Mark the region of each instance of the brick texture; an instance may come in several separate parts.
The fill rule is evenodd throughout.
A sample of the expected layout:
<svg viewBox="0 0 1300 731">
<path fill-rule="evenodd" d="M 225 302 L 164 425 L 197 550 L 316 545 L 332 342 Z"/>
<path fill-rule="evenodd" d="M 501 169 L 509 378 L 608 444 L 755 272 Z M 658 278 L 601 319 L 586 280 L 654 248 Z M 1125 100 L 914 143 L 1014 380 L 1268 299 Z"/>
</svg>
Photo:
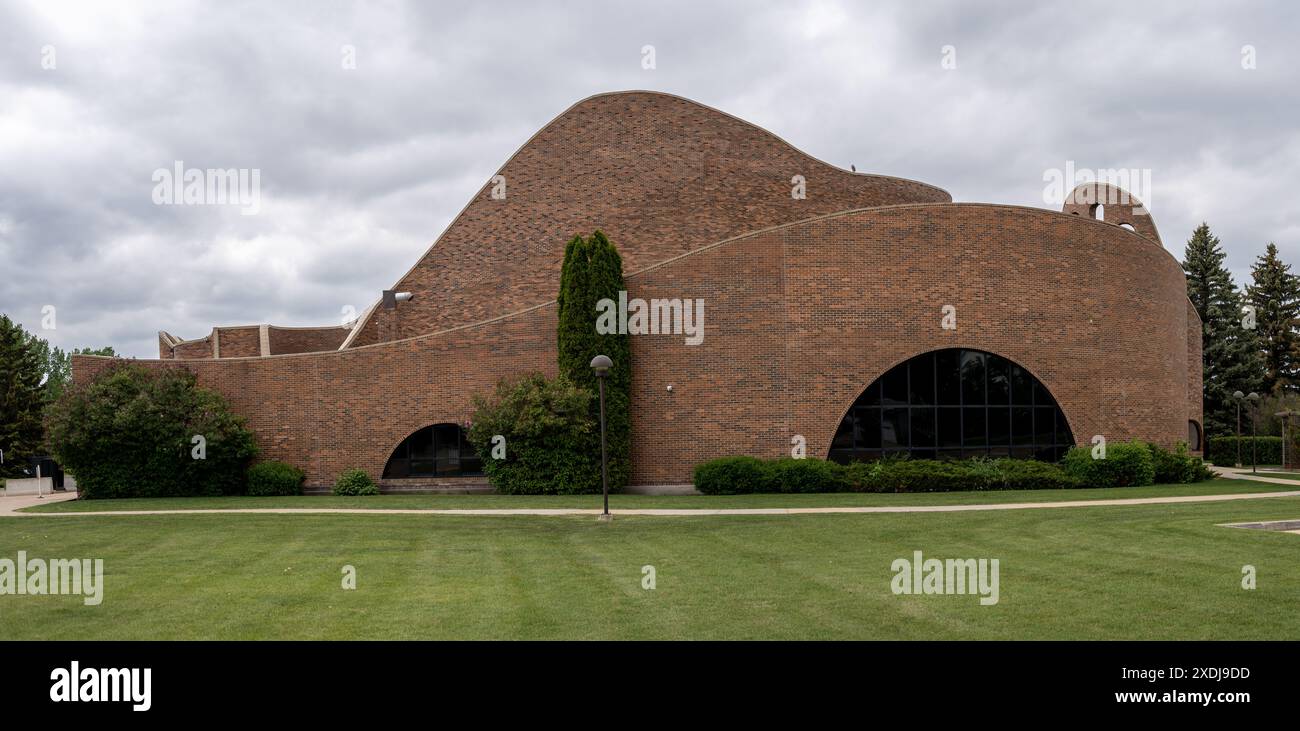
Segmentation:
<svg viewBox="0 0 1300 731">
<path fill-rule="evenodd" d="M 943 191 L 907 181 L 856 175 L 818 164 L 769 134 L 720 113 L 671 96 L 635 93 L 597 97 L 579 104 L 546 128 L 507 163 L 509 204 L 479 196 L 396 289 L 415 292 L 415 299 L 367 321 L 349 349 L 333 350 L 342 329 L 270 330 L 273 356 L 229 357 L 224 330 L 219 361 L 206 341 L 176 345 L 174 360 L 138 361 L 153 367 L 184 367 L 224 394 L 255 429 L 265 456 L 302 466 L 312 487 L 330 484 L 343 469 L 360 466 L 377 479 L 394 447 L 426 424 L 468 420 L 472 393 L 489 391 L 498 379 L 531 371 L 555 374 L 555 292 L 565 238 L 601 226 L 623 251 L 630 297 L 703 299 L 706 338 L 693 347 L 679 334 L 633 336 L 633 484 L 686 484 L 696 463 L 726 454 L 787 455 L 792 435 L 804 435 L 812 456 L 825 456 L 842 415 L 865 387 L 898 362 L 936 348 L 965 347 L 997 352 L 1029 369 L 1055 396 L 1080 444 L 1102 434 L 1109 442 L 1139 438 L 1168 446 L 1186 438 L 1188 419 L 1201 420 L 1200 323 L 1186 298 L 1182 267 L 1153 237 L 1081 215 L 1023 207 L 951 203 Z M 111 360 L 74 355 L 74 378 L 89 378 Z M 808 170 L 808 200 L 789 199 L 791 169 Z M 957 330 L 941 328 L 943 306 L 957 308 Z"/>
</svg>

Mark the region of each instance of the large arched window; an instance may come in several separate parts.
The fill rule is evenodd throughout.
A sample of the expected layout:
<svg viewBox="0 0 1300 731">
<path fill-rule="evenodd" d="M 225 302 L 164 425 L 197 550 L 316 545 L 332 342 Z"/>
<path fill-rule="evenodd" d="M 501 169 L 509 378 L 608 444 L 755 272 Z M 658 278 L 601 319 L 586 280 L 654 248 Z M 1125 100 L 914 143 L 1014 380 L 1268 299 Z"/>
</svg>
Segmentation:
<svg viewBox="0 0 1300 731">
<path fill-rule="evenodd" d="M 382 474 L 386 478 L 477 476 L 483 474 L 481 461 L 467 440 L 461 426 L 454 424 L 437 424 L 420 429 L 408 437 L 393 451 Z"/>
<path fill-rule="evenodd" d="M 1032 458 L 1057 461 L 1074 442 L 1068 425 L 1054 398 L 1031 373 L 1001 356 L 977 350 L 945 349 L 920 355 L 892 368 L 868 387 L 844 417 L 831 445 L 829 459 L 839 462 L 873 459 L 895 454 L 909 454 L 916 458 L 955 458 L 979 456 Z"/>
</svg>

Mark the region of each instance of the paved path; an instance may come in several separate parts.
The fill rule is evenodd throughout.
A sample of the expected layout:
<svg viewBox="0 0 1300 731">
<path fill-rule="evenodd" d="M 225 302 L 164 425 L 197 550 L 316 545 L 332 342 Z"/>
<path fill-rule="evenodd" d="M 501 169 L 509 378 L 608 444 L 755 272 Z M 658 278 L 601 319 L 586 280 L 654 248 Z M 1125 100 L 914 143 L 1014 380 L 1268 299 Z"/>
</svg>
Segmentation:
<svg viewBox="0 0 1300 731">
<path fill-rule="evenodd" d="M 924 506 L 889 506 L 855 507 L 677 509 L 652 508 L 620 509 L 614 512 L 618 516 L 717 516 L 780 515 L 956 512 L 1168 504 L 1232 501 L 1300 496 L 1300 490 L 1276 492 L 1061 501 Z M 34 497 L 0 498 L 0 516 L 118 516 L 245 513 L 258 514 L 323 514 L 474 516 L 596 516 L 601 510 L 569 508 L 458 509 L 268 508 L 145 510 L 126 510 L 54 513 L 15 513 L 17 509 L 39 503 Z M 1292 481 L 1258 478 L 1265 481 L 1300 485 Z"/>
</svg>

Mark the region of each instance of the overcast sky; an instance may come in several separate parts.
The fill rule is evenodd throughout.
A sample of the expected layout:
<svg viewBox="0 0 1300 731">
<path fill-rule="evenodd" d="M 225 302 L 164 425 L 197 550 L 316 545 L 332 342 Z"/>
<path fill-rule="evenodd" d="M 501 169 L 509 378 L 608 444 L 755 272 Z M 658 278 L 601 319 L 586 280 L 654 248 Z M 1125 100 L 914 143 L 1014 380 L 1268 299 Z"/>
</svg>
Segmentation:
<svg viewBox="0 0 1300 731">
<path fill-rule="evenodd" d="M 931 182 L 951 192 L 955 200 L 1046 206 L 1044 172 L 1065 167 L 1149 169 L 1148 204 L 1167 246 L 1180 260 L 1190 231 L 1204 219 L 1222 239 L 1239 284 L 1268 240 L 1278 243 L 1286 260 L 1300 266 L 1300 27 L 1295 3 L 1126 3 L 1119 12 L 1091 11 L 1077 3 L 799 2 L 474 3 L 192 2 L 0 2 L 0 310 L 63 348 L 111 345 L 127 356 L 157 357 L 156 330 L 200 338 L 213 326 L 270 322 L 285 325 L 336 324 L 342 307 L 362 309 L 403 274 L 486 180 L 531 134 L 577 100 L 605 90 L 648 89 L 676 93 L 747 119 L 830 164 Z M 237 206 L 155 206 L 153 172 L 178 162 L 194 168 L 260 169 L 261 211 L 244 217 Z M 40 329 L 45 305 L 55 305 L 55 330 Z M 642 68 L 645 45 L 654 45 L 655 69 Z"/>
</svg>

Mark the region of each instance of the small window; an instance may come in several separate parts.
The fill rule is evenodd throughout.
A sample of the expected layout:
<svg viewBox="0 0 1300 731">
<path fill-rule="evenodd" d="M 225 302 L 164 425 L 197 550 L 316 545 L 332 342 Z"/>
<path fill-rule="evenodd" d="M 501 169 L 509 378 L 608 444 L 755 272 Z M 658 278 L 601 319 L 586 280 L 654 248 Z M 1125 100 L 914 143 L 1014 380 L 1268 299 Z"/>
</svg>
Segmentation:
<svg viewBox="0 0 1300 731">
<path fill-rule="evenodd" d="M 1135 227 L 1130 223 L 1120 223 L 1120 227 L 1132 232 L 1136 232 Z"/>
<path fill-rule="evenodd" d="M 1194 420 L 1188 420 L 1188 446 L 1190 450 L 1196 451 L 1202 449 L 1201 440 L 1202 442 L 1202 430 L 1200 424 Z"/>
</svg>

